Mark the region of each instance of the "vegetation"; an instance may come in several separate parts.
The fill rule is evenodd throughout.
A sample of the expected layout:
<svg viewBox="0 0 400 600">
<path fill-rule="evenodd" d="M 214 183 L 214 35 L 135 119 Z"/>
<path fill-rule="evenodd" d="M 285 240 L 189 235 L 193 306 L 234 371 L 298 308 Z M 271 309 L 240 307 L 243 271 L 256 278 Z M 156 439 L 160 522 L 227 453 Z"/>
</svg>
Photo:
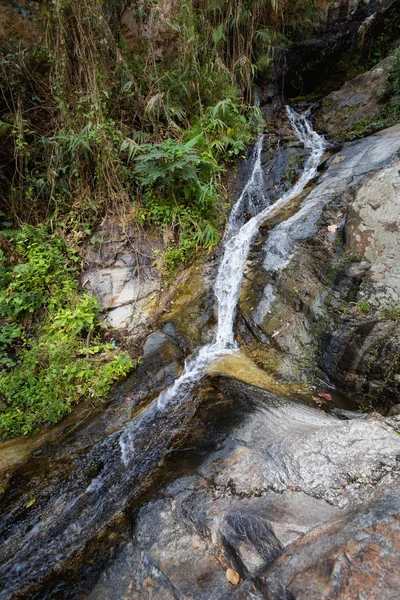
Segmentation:
<svg viewBox="0 0 400 600">
<path fill-rule="evenodd" d="M 2 325 L 0 337 L 0 365 L 3 369 L 0 378 L 0 393 L 4 407 L 0 415 L 0 428 L 4 437 L 35 432 L 42 424 L 55 423 L 71 411 L 72 405 L 82 398 L 95 402 L 105 398 L 113 382 L 130 371 L 133 365 L 128 355 L 115 349 L 113 345 L 101 341 L 101 327 L 99 323 L 99 307 L 96 299 L 86 294 L 79 294 L 76 282 L 77 269 L 80 262 L 76 255 L 55 235 L 49 236 L 44 228 L 36 228 L 26 225 L 15 231 L 5 232 L 1 235 L 0 266 L 0 318 Z"/>
<path fill-rule="evenodd" d="M 400 321 L 400 306 L 392 304 L 385 306 L 381 311 L 381 318 L 384 320 L 396 321 Z"/>
<path fill-rule="evenodd" d="M 267 77 L 275 50 L 286 46 L 291 35 L 307 24 L 315 8 L 312 0 L 188 0 L 178 3 L 162 26 L 166 45 L 160 54 L 153 40 L 139 35 L 133 45 L 125 43 L 121 30 L 121 16 L 129 3 L 139 27 L 153 22 L 159 1 L 43 0 L 32 5 L 21 0 L 10 0 L 16 13 L 31 27 L 26 40 L 13 36 L 1 41 L 0 97 L 0 325 L 0 429 L 5 437 L 34 432 L 42 425 L 59 421 L 81 397 L 96 402 L 105 398 L 112 382 L 132 369 L 132 359 L 105 342 L 97 301 L 78 288 L 81 245 L 103 218 L 114 214 L 123 222 L 129 216 L 138 228 L 158 229 L 168 241 L 163 258 L 165 279 L 170 280 L 177 266 L 189 260 L 198 250 L 209 251 L 217 244 L 223 221 L 218 201 L 223 194 L 221 179 L 226 164 L 242 156 L 260 125 L 260 114 L 253 106 L 254 81 Z"/>
<path fill-rule="evenodd" d="M 137 229 L 158 230 L 166 242 L 163 258 L 163 276 L 168 284 L 177 268 L 198 253 L 214 249 L 224 223 L 220 200 L 224 194 L 222 179 L 227 164 L 243 156 L 260 125 L 260 113 L 254 106 L 254 85 L 272 76 L 272 62 L 277 50 L 288 48 L 292 40 L 304 32 L 316 18 L 315 0 L 185 0 L 177 2 L 159 26 L 164 42 L 159 49 L 153 36 L 138 35 L 133 43 L 124 37 L 120 19 L 129 5 L 138 26 L 155 27 L 159 0 L 42 0 L 33 4 L 20 0 L 7 0 L 30 30 L 25 40 L 13 35 L 1 41 L 0 100 L 0 431 L 4 437 L 30 433 L 63 417 L 81 397 L 96 403 L 106 398 L 111 384 L 134 367 L 130 357 L 107 342 L 98 302 L 78 287 L 82 248 L 96 226 L 106 217 L 115 216 L 122 222 L 132 218 Z M 399 64 L 397 60 L 384 95 L 385 110 L 379 118 L 386 124 L 398 118 Z M 353 135 L 358 135 L 380 124 L 359 122 Z M 392 41 L 392 34 L 379 41 L 382 53 Z M 366 313 L 370 309 L 359 304 L 358 311 Z"/>
<path fill-rule="evenodd" d="M 366 314 L 371 310 L 371 306 L 370 302 L 362 300 L 360 300 L 359 302 L 358 300 L 357 307 L 358 311 L 362 314 Z"/>
</svg>

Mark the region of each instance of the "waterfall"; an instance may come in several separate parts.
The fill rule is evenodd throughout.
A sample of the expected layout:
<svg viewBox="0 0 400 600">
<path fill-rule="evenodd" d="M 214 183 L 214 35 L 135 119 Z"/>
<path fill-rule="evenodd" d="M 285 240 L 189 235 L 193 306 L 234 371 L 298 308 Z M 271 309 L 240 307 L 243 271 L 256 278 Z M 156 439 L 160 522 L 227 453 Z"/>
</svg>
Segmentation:
<svg viewBox="0 0 400 600">
<path fill-rule="evenodd" d="M 264 183 L 261 162 L 263 135 L 259 135 L 258 142 L 255 148 L 253 157 L 254 163 L 252 172 L 240 196 L 233 207 L 229 219 L 223 254 L 214 288 L 217 304 L 218 321 L 214 342 L 201 347 L 198 352 L 186 360 L 183 373 L 172 386 L 160 394 L 157 401 L 158 410 L 164 410 L 171 401 L 180 403 L 188 399 L 195 385 L 203 375 L 207 366 L 219 356 L 233 352 L 238 348 L 234 336 L 234 322 L 245 266 L 252 243 L 262 222 L 266 220 L 272 210 L 285 205 L 297 196 L 315 175 L 326 145 L 324 139 L 313 130 L 307 113 L 299 114 L 289 107 L 286 107 L 288 118 L 296 135 L 310 153 L 301 176 L 295 185 L 271 206 L 263 191 Z M 253 216 L 242 225 L 244 209 Z"/>
<path fill-rule="evenodd" d="M 259 134 L 257 143 L 253 151 L 252 161 L 254 162 L 251 174 L 246 183 L 240 196 L 232 208 L 229 218 L 225 239 L 226 241 L 239 231 L 245 220 L 245 211 L 252 216 L 254 216 L 267 205 L 267 200 L 264 193 L 264 179 L 261 162 L 261 156 L 264 138 L 264 134 Z"/>
</svg>

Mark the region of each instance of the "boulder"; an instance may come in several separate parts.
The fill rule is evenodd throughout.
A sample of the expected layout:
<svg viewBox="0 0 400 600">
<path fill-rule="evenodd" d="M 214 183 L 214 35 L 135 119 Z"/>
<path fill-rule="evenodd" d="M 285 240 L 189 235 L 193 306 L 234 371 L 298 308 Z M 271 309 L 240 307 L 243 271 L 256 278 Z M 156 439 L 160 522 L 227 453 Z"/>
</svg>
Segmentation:
<svg viewBox="0 0 400 600">
<path fill-rule="evenodd" d="M 395 62 L 395 56 L 388 56 L 370 70 L 356 77 L 348 82 L 337 91 L 331 93 L 323 99 L 316 121 L 317 128 L 330 137 L 335 138 L 345 135 L 348 130 L 360 121 L 369 122 L 382 111 L 382 95 L 385 89 L 388 74 Z"/>
</svg>

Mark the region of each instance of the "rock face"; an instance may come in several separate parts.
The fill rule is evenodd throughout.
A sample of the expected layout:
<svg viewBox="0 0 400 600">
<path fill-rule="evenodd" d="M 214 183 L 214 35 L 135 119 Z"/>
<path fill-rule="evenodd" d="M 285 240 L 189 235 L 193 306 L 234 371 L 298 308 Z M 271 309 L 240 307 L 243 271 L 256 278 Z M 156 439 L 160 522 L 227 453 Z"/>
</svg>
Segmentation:
<svg viewBox="0 0 400 600">
<path fill-rule="evenodd" d="M 326 93 L 333 89 L 338 89 L 348 79 L 351 68 L 360 73 L 376 53 L 383 58 L 390 48 L 390 43 L 395 42 L 399 35 L 398 17 L 400 6 L 399 0 L 382 0 L 365 2 L 361 0 L 340 0 L 336 2 L 320 2 L 318 8 L 319 17 L 309 35 L 301 38 L 287 56 L 282 56 L 278 70 L 278 79 L 283 78 L 277 89 L 285 89 L 287 98 L 313 93 Z"/>
<path fill-rule="evenodd" d="M 322 363 L 337 381 L 345 381 L 350 388 L 368 395 L 368 402 L 374 406 L 389 407 L 397 403 L 400 396 L 400 357 L 399 353 L 400 331 L 399 317 L 400 295 L 399 241 L 400 205 L 400 188 L 399 163 L 395 162 L 380 170 L 360 186 L 349 209 L 344 231 L 346 243 L 344 249 L 346 254 L 355 256 L 356 263 L 347 271 L 348 275 L 352 272 L 354 279 L 350 289 L 357 290 L 354 299 L 359 312 L 364 313 L 355 318 L 350 309 L 332 319 L 323 337 Z M 338 287 L 345 288 L 342 282 L 338 281 Z M 341 304 L 342 311 L 347 307 Z M 358 264 L 360 271 L 356 271 Z"/>
<path fill-rule="evenodd" d="M 130 47 L 136 49 L 145 41 L 151 44 L 153 56 L 158 59 L 162 58 L 165 53 L 169 53 L 174 46 L 177 37 L 176 32 L 170 24 L 173 20 L 175 15 L 179 13 L 180 3 L 176 0 L 159 0 L 155 2 L 146 2 L 146 0 L 133 1 L 126 2 L 121 17 L 122 35 L 125 43 Z"/>
<path fill-rule="evenodd" d="M 277 225 L 265 223 L 266 239 L 260 238 L 253 250 L 240 300 L 240 329 L 242 338 L 253 358 L 260 366 L 277 371 L 293 378 L 307 371 L 307 364 L 315 363 L 315 349 L 319 346 L 321 367 L 343 387 L 365 393 L 370 385 L 386 397 L 388 404 L 398 402 L 398 353 L 396 346 L 398 331 L 395 308 L 400 302 L 400 282 L 398 270 L 399 218 L 400 194 L 398 168 L 398 152 L 400 148 L 400 130 L 397 126 L 359 141 L 345 144 L 340 151 L 326 161 L 325 170 L 293 215 Z"/>
<path fill-rule="evenodd" d="M 107 313 L 107 320 L 110 325 L 117 329 L 127 328 L 130 332 L 136 332 L 147 322 L 152 306 L 151 299 L 160 291 L 160 272 L 155 266 L 157 254 L 161 252 L 163 245 L 160 239 L 140 231 L 131 225 L 125 226 L 114 224 L 105 224 L 94 236 L 85 258 L 85 267 L 81 280 L 84 287 L 99 299 L 101 306 Z"/>
<path fill-rule="evenodd" d="M 359 598 L 365 585 L 370 592 L 368 598 L 394 598 L 396 587 L 396 562 L 400 557 L 398 516 L 400 510 L 398 481 L 400 442 L 395 432 L 399 422 L 374 416 L 354 421 L 341 421 L 310 408 L 287 401 L 234 380 L 216 377 L 212 385 L 234 399 L 234 411 L 241 412 L 240 425 L 234 428 L 218 449 L 195 470 L 166 487 L 160 496 L 143 507 L 136 516 L 132 540 L 102 577 L 88 598 L 103 600 L 113 597 L 143 599 L 186 598 L 214 600 L 226 598 L 302 598 Z M 372 572 L 368 580 L 364 580 L 366 567 Z M 388 570 L 388 581 L 379 579 Z M 355 515 L 362 505 L 362 515 Z"/>
<path fill-rule="evenodd" d="M 322 106 L 316 121 L 317 127 L 330 137 L 336 138 L 361 120 L 370 121 L 380 113 L 382 109 L 380 98 L 386 86 L 387 76 L 395 61 L 395 56 L 389 56 L 369 71 L 360 75 L 348 82 L 339 90 L 331 93 L 322 102 Z"/>
<path fill-rule="evenodd" d="M 400 300 L 400 269 L 398 249 L 400 237 L 400 184 L 399 163 L 397 162 L 381 170 L 368 179 L 368 183 L 361 186 L 357 192 L 349 210 L 345 228 L 346 249 L 371 264 L 367 275 L 362 281 L 359 294 L 361 299 L 367 300 L 376 308 L 381 308 L 387 305 L 398 305 Z"/>
<path fill-rule="evenodd" d="M 348 21 L 355 17 L 358 11 L 364 11 L 364 15 L 367 13 L 374 14 L 378 11 L 391 5 L 393 2 L 389 0 L 377 0 L 365 2 L 364 0 L 338 0 L 334 2 L 327 2 L 324 0 L 317 2 L 319 13 L 322 17 L 322 21 L 325 27 L 345 21 Z"/>
<path fill-rule="evenodd" d="M 41 1 L 21 0 L 17 7 L 7 0 L 0 0 L 0 41 L 5 40 L 9 40 L 11 31 L 13 40 L 18 40 L 18 43 L 23 46 L 36 43 L 43 43 L 44 34 L 43 29 L 43 16 L 41 12 Z"/>
</svg>

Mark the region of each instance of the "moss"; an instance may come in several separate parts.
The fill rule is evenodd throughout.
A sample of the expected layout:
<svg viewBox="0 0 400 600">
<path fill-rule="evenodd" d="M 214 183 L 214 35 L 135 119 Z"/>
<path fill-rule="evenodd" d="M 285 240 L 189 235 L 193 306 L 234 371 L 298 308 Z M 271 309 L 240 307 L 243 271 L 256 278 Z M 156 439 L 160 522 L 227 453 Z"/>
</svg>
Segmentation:
<svg viewBox="0 0 400 600">
<path fill-rule="evenodd" d="M 305 95 L 301 95 L 294 97 L 289 98 L 289 100 L 290 104 L 294 104 L 303 102 L 308 103 L 316 102 L 321 99 L 322 95 L 323 94 L 317 93 L 310 93 Z"/>
<path fill-rule="evenodd" d="M 322 103 L 322 107 L 327 109 L 331 109 L 334 105 L 334 100 L 331 98 L 325 98 Z"/>
<path fill-rule="evenodd" d="M 373 134 L 394 124 L 383 112 L 380 115 L 372 117 L 367 117 L 357 120 L 352 126 L 339 130 L 339 131 L 336 137 L 340 139 L 344 138 L 353 141 Z"/>
<path fill-rule="evenodd" d="M 194 266 L 184 275 L 184 280 L 180 283 L 172 290 L 170 295 L 171 299 L 168 304 L 168 308 L 161 317 L 160 322 L 165 323 L 171 321 L 175 324 L 179 332 L 189 339 L 191 343 L 196 344 L 201 343 L 201 338 L 204 325 L 203 319 L 205 314 L 207 301 L 207 296 L 210 291 L 210 283 L 202 273 L 199 266 Z"/>
<path fill-rule="evenodd" d="M 292 398 L 300 394 L 307 395 L 308 391 L 306 385 L 292 384 L 284 383 L 271 374 L 275 369 L 275 361 L 272 355 L 269 362 L 268 356 L 264 353 L 263 369 L 256 365 L 250 357 L 241 351 L 234 354 L 228 354 L 215 361 L 208 369 L 208 374 L 221 374 L 232 377 L 251 385 L 267 390 L 284 397 Z"/>
</svg>

